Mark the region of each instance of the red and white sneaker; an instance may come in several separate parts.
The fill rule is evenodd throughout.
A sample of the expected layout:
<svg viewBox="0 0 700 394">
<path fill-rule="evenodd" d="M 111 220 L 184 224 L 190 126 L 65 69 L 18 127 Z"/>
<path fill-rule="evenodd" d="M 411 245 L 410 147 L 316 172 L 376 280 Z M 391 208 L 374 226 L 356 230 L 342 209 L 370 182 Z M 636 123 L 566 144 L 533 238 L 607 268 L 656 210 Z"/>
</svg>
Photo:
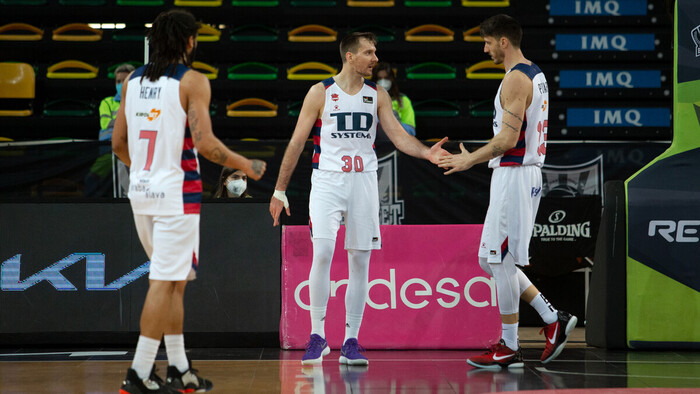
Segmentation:
<svg viewBox="0 0 700 394">
<path fill-rule="evenodd" d="M 558 317 L 557 321 L 542 328 L 540 334 L 544 333 L 546 341 L 545 342 L 545 348 L 541 358 L 542 363 L 548 363 L 557 357 L 565 347 L 569 335 L 576 325 L 578 320 L 577 317 L 563 311 L 558 311 Z"/>
<path fill-rule="evenodd" d="M 498 343 L 492 346 L 489 351 L 481 355 L 472 357 L 466 360 L 468 364 L 478 368 L 493 370 L 499 370 L 503 368 L 523 368 L 524 366 L 521 350 L 519 347 L 517 351 L 515 351 L 506 346 L 502 338 Z"/>
</svg>

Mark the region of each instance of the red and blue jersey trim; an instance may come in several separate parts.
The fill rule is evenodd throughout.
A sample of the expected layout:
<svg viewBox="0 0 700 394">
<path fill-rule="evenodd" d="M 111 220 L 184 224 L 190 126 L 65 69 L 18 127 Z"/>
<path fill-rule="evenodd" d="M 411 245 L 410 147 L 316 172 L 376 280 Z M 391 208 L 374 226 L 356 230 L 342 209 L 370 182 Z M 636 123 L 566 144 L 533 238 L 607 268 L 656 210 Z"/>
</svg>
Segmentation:
<svg viewBox="0 0 700 394">
<path fill-rule="evenodd" d="M 505 152 L 500 161 L 500 167 L 511 166 L 518 166 L 522 165 L 526 149 L 525 131 L 527 127 L 527 118 L 525 117 L 519 134 L 518 141 L 515 147 Z"/>
<path fill-rule="evenodd" d="M 184 214 L 199 214 L 201 209 L 202 189 L 202 185 L 201 176 L 198 167 L 193 143 L 188 123 L 185 128 L 185 135 L 181 160 L 181 167 L 184 171 L 183 194 L 183 202 Z"/>
<path fill-rule="evenodd" d="M 321 133 L 322 121 L 321 119 L 317 119 L 312 129 L 312 133 L 314 146 L 314 152 L 312 158 L 312 168 L 317 169 L 319 168 L 319 162 L 321 151 Z"/>
</svg>

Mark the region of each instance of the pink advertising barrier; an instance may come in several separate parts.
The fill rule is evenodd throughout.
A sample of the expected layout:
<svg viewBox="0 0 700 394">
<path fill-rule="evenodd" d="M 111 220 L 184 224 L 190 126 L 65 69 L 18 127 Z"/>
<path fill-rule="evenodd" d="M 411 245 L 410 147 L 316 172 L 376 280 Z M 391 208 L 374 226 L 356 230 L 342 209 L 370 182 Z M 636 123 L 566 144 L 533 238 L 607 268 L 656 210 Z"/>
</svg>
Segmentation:
<svg viewBox="0 0 700 394">
<path fill-rule="evenodd" d="M 369 349 L 477 349 L 486 348 L 500 339 L 501 327 L 496 298 L 495 282 L 479 266 L 477 253 L 482 225 L 383 225 L 381 229 L 383 249 L 372 251 L 369 271 L 370 289 L 359 338 L 361 345 Z M 310 333 L 308 276 L 312 260 L 312 245 L 308 226 L 284 226 L 282 236 L 282 309 L 280 327 L 280 346 L 285 349 L 303 349 Z M 331 271 L 331 293 L 327 310 L 325 331 L 328 344 L 334 349 L 340 349 L 344 336 L 345 312 L 344 298 L 348 275 L 347 253 L 344 249 L 344 225 L 338 233 Z"/>
</svg>

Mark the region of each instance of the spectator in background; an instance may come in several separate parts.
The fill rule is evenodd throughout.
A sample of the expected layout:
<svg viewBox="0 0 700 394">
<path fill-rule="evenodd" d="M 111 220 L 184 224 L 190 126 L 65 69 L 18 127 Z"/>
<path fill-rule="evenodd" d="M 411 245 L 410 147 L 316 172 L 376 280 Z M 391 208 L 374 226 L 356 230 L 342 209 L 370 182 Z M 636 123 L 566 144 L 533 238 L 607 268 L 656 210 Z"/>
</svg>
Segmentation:
<svg viewBox="0 0 700 394">
<path fill-rule="evenodd" d="M 113 179 L 111 175 L 113 164 L 111 150 L 111 145 L 105 141 L 111 141 L 114 124 L 121 100 L 121 93 L 122 83 L 135 68 L 130 64 L 122 64 L 115 69 L 116 95 L 104 98 L 101 102 L 99 107 L 100 121 L 100 128 L 98 140 L 100 141 L 99 154 L 97 159 L 90 169 L 85 179 L 85 197 L 110 197 L 113 193 Z M 119 179 L 124 180 L 128 183 L 128 169 L 122 162 L 115 158 L 118 162 Z"/>
<path fill-rule="evenodd" d="M 241 170 L 225 167 L 224 167 L 221 172 L 217 185 L 217 188 L 214 195 L 214 198 L 251 198 L 252 196 L 248 193 L 247 182 L 248 176 Z"/>
<path fill-rule="evenodd" d="M 415 116 L 411 101 L 407 96 L 399 91 L 399 87 L 395 77 L 394 72 L 390 64 L 386 62 L 380 62 L 372 69 L 372 80 L 385 89 L 389 94 L 392 100 L 392 105 L 394 114 L 408 134 L 415 136 L 416 132 Z"/>
</svg>

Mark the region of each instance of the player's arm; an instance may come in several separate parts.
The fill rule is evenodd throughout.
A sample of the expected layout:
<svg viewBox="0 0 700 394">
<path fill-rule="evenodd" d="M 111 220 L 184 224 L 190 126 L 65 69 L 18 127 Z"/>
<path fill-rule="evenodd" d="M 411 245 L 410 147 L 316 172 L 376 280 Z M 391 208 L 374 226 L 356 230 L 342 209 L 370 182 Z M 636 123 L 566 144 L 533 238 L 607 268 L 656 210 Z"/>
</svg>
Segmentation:
<svg viewBox="0 0 700 394">
<path fill-rule="evenodd" d="M 378 104 L 377 108 L 379 120 L 386 135 L 400 151 L 411 156 L 428 160 L 437 165 L 439 156 L 449 153 L 442 148 L 442 145 L 449 139 L 446 137 L 431 147 L 426 146 L 416 138 L 405 131 L 400 123 L 396 118 L 393 113 L 391 98 L 383 87 L 377 85 L 377 90 Z"/>
<path fill-rule="evenodd" d="M 122 98 L 124 98 L 118 110 L 112 135 L 112 150 L 123 163 L 130 167 L 130 160 L 128 144 L 127 124 L 125 114 L 127 85 L 131 75 L 131 74 L 122 82 Z"/>
<path fill-rule="evenodd" d="M 284 154 L 279 173 L 275 187 L 275 191 L 270 202 L 270 212 L 273 219 L 273 226 L 279 225 L 279 217 L 283 208 L 289 217 L 290 211 L 288 202 L 285 193 L 296 165 L 312 129 L 318 118 L 321 116 L 323 107 L 325 103 L 325 89 L 322 83 L 317 83 L 311 87 L 305 98 L 292 136 Z"/>
<path fill-rule="evenodd" d="M 503 110 L 503 116 L 501 120 L 502 130 L 484 146 L 472 152 L 465 149 L 462 143 L 460 143 L 460 154 L 447 155 L 440 158 L 438 166 L 442 168 L 449 168 L 445 175 L 460 171 L 467 170 L 477 164 L 482 163 L 503 155 L 507 151 L 515 147 L 518 142 L 528 100 L 532 90 L 532 82 L 525 74 L 518 72 L 508 74 L 504 80 L 501 92 L 500 99 Z"/>
<path fill-rule="evenodd" d="M 264 161 L 249 159 L 227 148 L 213 133 L 211 119 L 209 115 L 209 107 L 211 96 L 211 91 L 209 80 L 201 73 L 194 71 L 188 71 L 182 79 L 180 89 L 182 106 L 186 111 L 193 142 L 199 153 L 210 161 L 226 167 L 241 169 L 252 179 L 259 180 L 265 171 L 266 165 Z"/>
</svg>

